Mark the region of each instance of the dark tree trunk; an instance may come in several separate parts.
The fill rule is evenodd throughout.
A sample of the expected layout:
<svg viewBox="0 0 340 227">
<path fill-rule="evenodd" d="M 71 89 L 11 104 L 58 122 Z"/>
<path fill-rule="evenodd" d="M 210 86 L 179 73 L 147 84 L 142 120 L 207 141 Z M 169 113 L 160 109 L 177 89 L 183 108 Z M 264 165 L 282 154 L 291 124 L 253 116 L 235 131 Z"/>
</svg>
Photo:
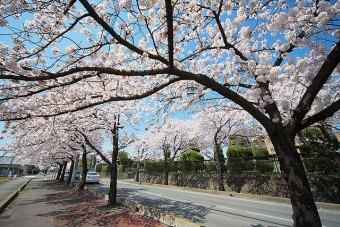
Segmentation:
<svg viewBox="0 0 340 227">
<path fill-rule="evenodd" d="M 112 138 L 113 146 L 112 156 L 111 163 L 106 163 L 109 164 L 110 178 L 110 188 L 108 193 L 109 197 L 108 202 L 108 206 L 113 206 L 117 205 L 117 169 L 118 171 L 117 165 L 117 161 L 119 149 L 119 126 L 119 114 L 117 120 L 115 119 L 113 131 L 111 131 L 113 136 Z"/>
<path fill-rule="evenodd" d="M 225 191 L 223 176 L 223 163 L 222 165 L 220 161 L 216 161 L 217 174 L 217 178 L 218 190 L 221 191 Z"/>
<path fill-rule="evenodd" d="M 71 160 L 71 164 L 68 178 L 67 179 L 67 185 L 70 185 L 72 177 L 74 165 L 74 160 L 73 159 L 69 159 Z"/>
<path fill-rule="evenodd" d="M 111 164 L 109 165 L 110 177 L 110 188 L 108 193 L 109 197 L 108 204 L 109 206 L 113 206 L 117 204 L 117 168 L 117 164 Z"/>
<path fill-rule="evenodd" d="M 169 146 L 166 144 L 163 145 L 164 162 L 164 179 L 163 183 L 164 185 L 168 185 L 169 181 L 169 172 L 171 163 L 169 163 L 169 154 L 170 154 L 169 150 Z"/>
<path fill-rule="evenodd" d="M 223 172 L 224 158 L 222 152 L 220 150 L 220 146 L 216 145 L 215 146 L 214 156 L 215 160 L 215 165 L 217 172 L 217 180 L 218 188 L 216 188 L 220 191 L 225 191 L 223 176 Z"/>
<path fill-rule="evenodd" d="M 87 153 L 85 147 L 86 146 L 83 146 L 84 152 L 83 150 L 82 157 L 82 169 L 81 178 L 79 182 L 78 190 L 84 190 L 85 185 L 86 181 L 87 171 L 88 173 L 87 160 Z"/>
<path fill-rule="evenodd" d="M 310 187 L 302 162 L 295 146 L 294 136 L 285 134 L 284 130 L 276 130 L 276 133 L 271 134 L 270 137 L 279 159 L 280 163 L 280 167 L 284 178 L 287 183 L 289 191 L 290 197 L 291 202 L 293 210 L 293 214 L 294 226 L 304 227 L 307 226 L 321 226 L 321 221 L 318 212 Z"/>
<path fill-rule="evenodd" d="M 166 185 L 170 184 L 169 183 L 169 169 L 167 166 L 165 169 L 164 176 L 164 180 L 163 184 Z"/>
<path fill-rule="evenodd" d="M 137 162 L 136 173 L 135 177 L 135 181 L 137 182 L 141 181 L 139 179 L 139 172 L 140 164 L 138 160 Z"/>
<path fill-rule="evenodd" d="M 56 178 L 56 180 L 59 180 L 60 178 L 63 166 L 63 165 L 58 162 L 59 163 L 57 163 L 59 167 L 58 170 Z"/>
<path fill-rule="evenodd" d="M 65 172 L 66 172 L 67 163 L 68 162 L 64 161 L 63 160 L 62 171 L 59 181 L 62 182 L 64 181 Z"/>
</svg>

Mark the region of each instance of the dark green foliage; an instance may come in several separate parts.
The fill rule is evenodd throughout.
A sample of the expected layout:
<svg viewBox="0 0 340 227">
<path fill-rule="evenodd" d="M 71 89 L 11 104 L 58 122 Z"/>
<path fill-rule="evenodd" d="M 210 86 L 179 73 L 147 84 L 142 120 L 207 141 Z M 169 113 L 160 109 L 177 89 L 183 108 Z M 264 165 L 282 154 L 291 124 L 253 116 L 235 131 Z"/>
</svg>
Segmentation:
<svg viewBox="0 0 340 227">
<path fill-rule="evenodd" d="M 101 169 L 101 173 L 102 172 L 106 173 L 109 172 L 109 169 L 107 164 L 103 164 Z"/>
<path fill-rule="evenodd" d="M 125 169 L 125 165 L 117 165 L 117 170 L 119 173 L 123 173 Z"/>
<path fill-rule="evenodd" d="M 260 158 L 263 157 L 268 156 L 268 151 L 265 149 L 254 149 L 253 151 L 252 149 L 253 156 L 256 157 Z"/>
<path fill-rule="evenodd" d="M 234 145 L 233 145 L 228 148 L 227 153 L 228 161 L 227 166 L 227 170 L 230 172 L 236 173 L 240 173 L 243 171 L 249 171 L 253 170 L 253 163 L 246 160 L 245 159 L 250 159 L 253 155 L 251 150 L 244 148 L 240 148 Z"/>
<path fill-rule="evenodd" d="M 118 161 L 119 165 L 124 165 L 126 169 L 127 168 L 128 168 L 132 166 L 133 161 L 128 157 L 128 153 L 124 151 L 119 151 L 118 156 Z"/>
<path fill-rule="evenodd" d="M 267 155 L 269 155 L 267 150 L 265 149 L 255 149 L 251 152 L 253 152 L 253 157 L 255 161 L 254 164 L 254 170 L 257 171 L 264 173 L 267 172 L 272 172 L 274 169 L 273 163 L 268 159 L 271 158 Z"/>
<path fill-rule="evenodd" d="M 154 172 L 163 173 L 165 169 L 165 164 L 164 160 L 159 160 L 161 161 L 145 161 L 144 164 L 144 168 L 146 172 Z M 170 169 L 170 171 L 171 171 L 175 170 L 173 168 L 173 164 Z"/>
<path fill-rule="evenodd" d="M 248 158 L 253 156 L 253 154 L 251 150 L 246 148 L 241 147 L 241 148 L 233 145 L 229 147 L 227 151 L 227 155 L 228 159 L 237 158 Z"/>
<path fill-rule="evenodd" d="M 329 140 L 328 141 L 326 136 L 319 128 L 315 127 L 309 127 L 301 131 L 301 135 L 302 143 L 299 148 L 302 154 L 308 156 L 306 157 L 310 156 L 309 152 L 315 153 L 314 152 L 318 153 L 318 150 L 323 149 L 338 149 L 339 147 L 339 143 L 336 138 L 335 134 L 331 131 L 327 129 L 323 128 L 324 132 L 330 137 L 331 143 Z"/>
<path fill-rule="evenodd" d="M 337 172 L 339 168 L 337 163 L 331 158 L 323 155 L 323 150 L 333 150 L 339 147 L 339 144 L 334 134 L 329 130 L 322 128 L 324 130 L 324 134 L 318 127 L 309 127 L 303 130 L 302 130 L 300 135 L 300 139 L 302 143 L 299 147 L 299 149 L 306 172 L 313 173 L 317 172 L 322 173 L 332 173 Z M 328 141 L 325 134 L 326 132 L 328 137 L 329 136 L 332 142 Z"/>
<path fill-rule="evenodd" d="M 246 171 L 255 171 L 264 173 L 267 172 L 272 172 L 274 168 L 272 162 L 268 160 L 269 156 L 268 155 L 268 151 L 265 149 L 255 149 L 251 150 L 244 147 L 238 147 L 233 145 L 228 148 L 227 153 L 228 160 L 227 167 L 227 171 L 234 173 L 240 173 Z M 257 141 L 254 145 L 261 147 Z"/>
<path fill-rule="evenodd" d="M 102 171 L 103 166 L 107 165 L 108 164 L 100 163 L 96 165 L 96 167 L 95 171 L 99 173 L 104 171 Z"/>
<path fill-rule="evenodd" d="M 201 154 L 196 150 L 190 150 L 184 154 L 178 161 L 178 167 L 180 171 L 187 172 L 196 172 L 201 171 L 205 169 L 204 160 L 204 158 L 202 154 Z"/>
<path fill-rule="evenodd" d="M 203 155 L 199 152 L 195 150 L 189 150 L 189 151 L 182 155 L 181 159 L 180 157 L 179 159 L 180 163 L 182 161 L 199 161 L 203 162 L 204 160 L 204 159 Z"/>
</svg>

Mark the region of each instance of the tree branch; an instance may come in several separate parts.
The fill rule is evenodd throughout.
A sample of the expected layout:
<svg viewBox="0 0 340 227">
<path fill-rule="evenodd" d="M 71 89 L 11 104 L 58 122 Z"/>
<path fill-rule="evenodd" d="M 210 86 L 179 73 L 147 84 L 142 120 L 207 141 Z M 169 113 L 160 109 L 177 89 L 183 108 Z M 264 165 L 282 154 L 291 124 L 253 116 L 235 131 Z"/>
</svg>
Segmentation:
<svg viewBox="0 0 340 227">
<path fill-rule="evenodd" d="M 86 109 L 92 107 L 104 104 L 105 103 L 117 101 L 128 101 L 146 98 L 147 97 L 153 94 L 174 83 L 185 79 L 177 77 L 171 79 L 166 83 L 162 84 L 151 89 L 150 90 L 138 95 L 126 96 L 119 96 L 113 97 L 95 102 L 90 104 L 72 109 L 60 111 L 60 112 L 49 114 L 45 114 L 37 115 L 33 116 L 29 114 L 23 116 L 9 117 L 1 116 L 0 121 L 9 121 L 22 120 L 37 117 L 41 117 L 46 118 L 60 115 L 75 112 Z"/>
<path fill-rule="evenodd" d="M 166 9 L 167 27 L 168 40 L 169 62 L 169 68 L 172 69 L 174 65 L 174 52 L 173 27 L 173 11 L 171 3 L 171 0 L 165 0 Z"/>
<path fill-rule="evenodd" d="M 315 123 L 325 119 L 332 116 L 336 112 L 340 109 L 340 99 L 338 99 L 338 100 L 334 102 L 329 106 L 316 114 L 311 116 L 304 120 L 302 122 L 296 130 L 299 131 L 300 131 L 309 126 L 314 124 Z"/>
<path fill-rule="evenodd" d="M 143 55 L 143 53 L 147 53 L 149 57 L 149 58 L 157 60 L 165 64 L 165 65 L 169 65 L 169 63 L 166 59 L 161 56 L 155 55 L 142 50 L 130 43 L 126 40 L 119 36 L 110 25 L 105 22 L 97 13 L 93 8 L 90 3 L 86 0 L 79 0 L 94 20 L 103 27 L 103 29 L 107 31 L 116 41 L 134 52 L 139 53 L 137 54 Z"/>
<path fill-rule="evenodd" d="M 332 73 L 339 63 L 340 59 L 340 42 L 339 40 L 331 52 L 327 57 L 323 64 L 309 86 L 308 87 L 296 108 L 292 116 L 292 119 L 289 124 L 289 129 L 296 133 L 298 129 L 301 128 L 301 123 L 303 119 L 307 113 L 309 111 L 316 96 L 331 75 Z"/>
</svg>

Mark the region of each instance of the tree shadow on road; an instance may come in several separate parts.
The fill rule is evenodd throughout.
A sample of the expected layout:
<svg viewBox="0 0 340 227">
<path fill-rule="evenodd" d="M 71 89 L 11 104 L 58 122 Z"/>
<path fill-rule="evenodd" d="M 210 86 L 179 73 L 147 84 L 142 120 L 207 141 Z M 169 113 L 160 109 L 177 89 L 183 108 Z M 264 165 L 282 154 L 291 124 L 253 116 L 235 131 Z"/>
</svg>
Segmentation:
<svg viewBox="0 0 340 227">
<path fill-rule="evenodd" d="M 285 225 L 271 221 L 266 220 L 260 217 L 250 217 L 246 215 L 243 215 L 238 212 L 228 211 L 222 209 L 215 205 L 200 205 L 194 202 L 182 200 L 183 201 L 176 201 L 169 199 L 162 195 L 154 193 L 145 192 L 145 190 L 141 189 L 124 188 L 118 191 L 119 197 L 137 202 L 143 205 L 149 206 L 161 211 L 195 222 L 203 224 L 207 224 L 207 215 L 214 213 L 220 213 L 228 220 L 227 216 L 233 219 L 237 219 L 245 224 L 244 226 L 256 227 L 271 226 L 289 226 Z M 225 226 L 228 226 L 228 221 L 226 221 Z M 140 193 L 143 191 L 143 194 Z"/>
<path fill-rule="evenodd" d="M 143 205 L 149 206 L 154 208 L 157 210 L 161 211 L 183 218 L 196 222 L 203 224 L 206 222 L 206 217 L 210 211 L 206 207 L 195 204 L 191 202 L 185 202 L 175 201 L 160 196 L 154 195 L 151 197 L 145 197 L 141 198 L 141 196 L 136 195 L 141 189 L 124 188 L 124 190 L 118 190 L 118 197 L 134 201 L 139 203 Z"/>
</svg>

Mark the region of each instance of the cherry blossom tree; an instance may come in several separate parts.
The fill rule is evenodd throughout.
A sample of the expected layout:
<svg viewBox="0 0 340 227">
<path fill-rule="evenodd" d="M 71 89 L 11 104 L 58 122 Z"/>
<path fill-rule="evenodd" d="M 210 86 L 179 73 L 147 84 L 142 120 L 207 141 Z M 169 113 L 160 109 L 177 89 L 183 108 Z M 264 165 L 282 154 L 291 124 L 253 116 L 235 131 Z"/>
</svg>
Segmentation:
<svg viewBox="0 0 340 227">
<path fill-rule="evenodd" d="M 87 0 L 69 1 L 52 1 L 48 0 L 14 1 L 5 0 L 0 3 L 0 24 L 5 30 L 4 40 L 0 44 L 0 79 L 6 80 L 1 85 L 1 120 L 15 120 L 36 117 L 48 117 L 77 111 L 112 101 L 139 99 L 155 94 L 151 99 L 161 108 L 185 109 L 204 100 L 222 105 L 230 101 L 241 107 L 256 119 L 266 130 L 278 155 L 284 177 L 288 184 L 293 211 L 294 226 L 322 226 L 301 160 L 294 145 L 294 138 L 299 131 L 338 112 L 340 107 L 339 90 L 340 31 L 337 22 L 340 6 L 338 1 L 313 0 L 279 1 L 225 1 L 221 0 L 163 1 L 146 0 L 96 1 L 91 5 Z M 81 34 L 82 39 L 76 38 L 76 32 Z"/>
<path fill-rule="evenodd" d="M 58 132 L 57 128 L 52 129 L 49 124 L 44 124 L 47 122 L 42 119 L 38 119 L 34 120 L 30 120 L 18 122 L 14 122 L 9 126 L 7 126 L 8 133 L 8 138 L 12 139 L 13 143 L 4 148 L 11 151 L 16 155 L 21 157 L 25 163 L 29 163 L 40 166 L 47 163 L 56 162 L 62 163 L 72 156 L 74 153 L 68 147 L 66 142 Z"/>
<path fill-rule="evenodd" d="M 197 137 L 196 139 L 198 147 L 205 149 L 205 155 L 212 159 L 216 168 L 217 174 L 217 182 L 219 191 L 225 191 L 223 178 L 223 174 L 224 158 L 222 148 L 229 145 L 229 138 L 234 135 L 238 131 L 247 127 L 247 124 L 250 124 L 253 119 L 245 111 L 241 111 L 236 109 L 228 108 L 223 108 L 219 109 L 215 107 L 211 108 L 205 108 L 194 117 L 192 121 L 199 127 L 196 129 Z M 209 151 L 213 150 L 212 156 Z"/>
<path fill-rule="evenodd" d="M 180 120 L 173 120 L 164 123 L 163 125 L 154 127 L 155 128 L 150 129 L 148 138 L 151 138 L 148 140 L 150 149 L 159 150 L 162 152 L 162 158 L 164 162 L 164 180 L 163 184 L 168 186 L 169 180 L 169 175 L 170 169 L 175 159 L 181 156 L 189 150 L 193 136 L 190 131 L 191 122 L 188 122 Z"/>
<path fill-rule="evenodd" d="M 136 137 L 135 140 L 132 145 L 133 152 L 132 155 L 132 160 L 136 161 L 136 170 L 135 181 L 138 182 L 139 182 L 140 178 L 139 179 L 140 170 L 140 166 L 141 162 L 142 162 L 155 156 L 155 155 L 150 148 L 149 145 L 148 146 L 150 140 L 152 140 L 151 134 L 146 133 L 142 135 Z"/>
<path fill-rule="evenodd" d="M 118 116 L 114 116 L 113 121 L 105 122 L 106 123 L 101 130 L 106 130 L 111 134 L 112 150 L 111 159 L 105 156 L 102 150 L 93 144 L 89 138 L 87 137 L 85 133 L 81 133 L 83 136 L 86 144 L 92 149 L 101 157 L 104 162 L 108 164 L 109 169 L 110 173 L 110 189 L 108 194 L 109 196 L 108 205 L 117 205 L 117 176 L 118 170 L 117 165 L 118 159 L 117 159 L 119 151 L 124 148 L 130 144 L 134 141 L 134 136 L 126 133 L 121 136 L 119 135 L 120 127 L 121 129 L 120 115 L 116 115 Z"/>
</svg>

